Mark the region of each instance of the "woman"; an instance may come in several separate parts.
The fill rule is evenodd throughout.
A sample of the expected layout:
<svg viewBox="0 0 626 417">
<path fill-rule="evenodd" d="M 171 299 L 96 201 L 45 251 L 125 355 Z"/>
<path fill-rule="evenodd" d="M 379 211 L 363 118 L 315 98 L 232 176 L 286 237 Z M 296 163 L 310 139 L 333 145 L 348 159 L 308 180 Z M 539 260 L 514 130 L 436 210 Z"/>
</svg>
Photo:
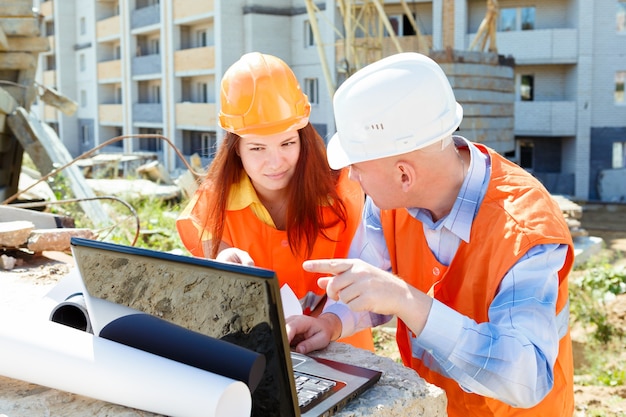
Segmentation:
<svg viewBox="0 0 626 417">
<path fill-rule="evenodd" d="M 221 109 L 219 117 L 220 126 L 227 132 L 203 182 L 177 221 L 177 226 L 182 242 L 193 255 L 266 268 L 276 272 L 280 285 L 287 284 L 297 296 L 305 314 L 319 314 L 324 305 L 325 293 L 316 283 L 320 275 L 306 272 L 301 265 L 305 259 L 345 257 L 360 219 L 364 200 L 363 192 L 357 183 L 349 180 L 347 170 L 336 171 L 329 169 L 324 141 L 309 122 L 310 104 L 289 67 L 277 57 L 256 52 L 244 55 L 226 71 L 221 84 Z M 340 341 L 374 351 L 372 332 L 368 329 Z"/>
</svg>

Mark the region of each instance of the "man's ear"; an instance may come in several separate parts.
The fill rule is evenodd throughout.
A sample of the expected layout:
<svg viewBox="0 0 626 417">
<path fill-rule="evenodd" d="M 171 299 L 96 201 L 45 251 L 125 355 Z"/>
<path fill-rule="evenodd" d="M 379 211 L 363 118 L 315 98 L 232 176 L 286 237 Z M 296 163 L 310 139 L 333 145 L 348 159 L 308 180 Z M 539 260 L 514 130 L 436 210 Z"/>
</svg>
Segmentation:
<svg viewBox="0 0 626 417">
<path fill-rule="evenodd" d="M 396 162 L 396 167 L 400 173 L 401 177 L 401 186 L 403 191 L 405 192 L 409 191 L 413 184 L 416 178 L 416 173 L 414 168 L 412 164 L 405 160 L 400 160 Z"/>
</svg>

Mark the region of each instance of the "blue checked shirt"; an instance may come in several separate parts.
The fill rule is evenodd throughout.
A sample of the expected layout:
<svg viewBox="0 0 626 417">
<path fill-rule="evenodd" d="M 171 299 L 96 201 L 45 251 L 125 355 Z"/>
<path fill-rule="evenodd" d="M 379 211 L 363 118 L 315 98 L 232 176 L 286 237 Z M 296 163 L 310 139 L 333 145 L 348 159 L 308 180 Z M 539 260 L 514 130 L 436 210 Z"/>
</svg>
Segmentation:
<svg viewBox="0 0 626 417">
<path fill-rule="evenodd" d="M 424 330 L 418 335 L 410 335 L 413 356 L 420 359 L 432 369 L 457 381 L 465 391 L 498 399 L 514 407 L 527 407 L 535 405 L 549 392 L 553 384 L 553 367 L 558 353 L 559 339 L 567 332 L 569 311 L 566 307 L 559 315 L 555 314 L 558 289 L 558 272 L 564 264 L 567 252 L 567 245 L 550 244 L 532 247 L 503 278 L 499 290 L 489 308 L 489 321 L 480 324 L 434 299 Z M 457 147 L 468 147 L 471 155 L 469 170 L 452 210 L 446 217 L 434 223 L 428 211 L 415 208 L 407 209 L 413 216 L 422 222 L 429 247 L 440 262 L 449 266 L 462 239 L 468 243 L 473 220 L 487 188 L 490 172 L 490 159 L 464 138 L 455 136 L 454 141 Z M 362 223 L 353 240 L 349 257 L 359 258 L 384 270 L 391 270 L 391 265 L 380 222 L 380 209 L 368 198 L 364 210 Z M 325 311 L 334 313 L 343 321 L 342 337 L 366 327 L 377 326 L 387 321 L 392 317 L 382 315 L 353 312 L 341 302 L 327 305 Z"/>
</svg>

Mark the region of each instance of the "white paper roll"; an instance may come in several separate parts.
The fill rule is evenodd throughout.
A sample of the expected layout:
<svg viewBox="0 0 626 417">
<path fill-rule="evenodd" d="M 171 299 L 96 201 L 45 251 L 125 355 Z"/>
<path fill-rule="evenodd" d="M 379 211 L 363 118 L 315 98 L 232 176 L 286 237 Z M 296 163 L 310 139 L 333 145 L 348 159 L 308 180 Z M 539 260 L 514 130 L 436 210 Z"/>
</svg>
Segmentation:
<svg viewBox="0 0 626 417">
<path fill-rule="evenodd" d="M 173 417 L 212 417 L 251 416 L 251 394 L 245 383 L 227 378 L 114 342 L 93 335 L 64 325 L 45 320 L 17 320 L 13 318 L 1 317 L 0 325 L 0 374 L 9 377 L 105 401 Z"/>
</svg>

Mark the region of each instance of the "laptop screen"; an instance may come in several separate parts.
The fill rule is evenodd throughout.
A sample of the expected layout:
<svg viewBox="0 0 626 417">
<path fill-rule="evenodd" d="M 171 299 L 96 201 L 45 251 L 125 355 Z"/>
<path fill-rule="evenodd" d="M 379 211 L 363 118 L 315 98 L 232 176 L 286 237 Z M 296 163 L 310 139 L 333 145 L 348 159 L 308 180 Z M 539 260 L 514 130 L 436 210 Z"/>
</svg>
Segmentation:
<svg viewBox="0 0 626 417">
<path fill-rule="evenodd" d="M 294 386 L 289 348 L 284 329 L 283 315 L 278 286 L 273 271 L 182 256 L 72 237 L 72 250 L 89 296 L 111 301 L 144 312 L 205 335 L 230 342 L 265 355 L 267 366 L 261 381 L 252 394 L 252 416 L 299 416 Z M 98 318 L 90 317 L 96 328 Z"/>
</svg>

